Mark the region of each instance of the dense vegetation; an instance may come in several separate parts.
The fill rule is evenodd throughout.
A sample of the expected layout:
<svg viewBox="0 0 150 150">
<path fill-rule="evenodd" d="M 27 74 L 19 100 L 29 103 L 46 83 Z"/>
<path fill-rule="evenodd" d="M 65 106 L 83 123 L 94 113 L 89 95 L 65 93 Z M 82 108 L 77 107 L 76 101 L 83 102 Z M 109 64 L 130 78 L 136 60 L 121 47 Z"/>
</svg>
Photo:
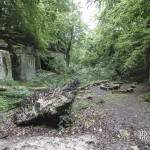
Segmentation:
<svg viewBox="0 0 150 150">
<path fill-rule="evenodd" d="M 1 36 L 9 45 L 16 44 L 20 43 L 33 46 L 39 51 L 42 57 L 43 61 L 45 61 L 44 67 L 50 67 L 46 63 L 50 61 L 50 56 L 49 50 L 56 52 L 62 53 L 65 57 L 67 65 L 69 65 L 70 57 L 70 52 L 72 44 L 75 40 L 77 41 L 80 35 L 82 27 L 80 28 L 78 27 L 82 26 L 79 15 L 79 12 L 73 2 L 69 0 L 61 0 L 63 1 L 55 0 L 17 0 L 5 0 L 0 2 L 0 32 Z"/>
<path fill-rule="evenodd" d="M 150 61 L 150 5 L 149 1 L 145 0 L 87 0 L 88 4 L 95 3 L 99 6 L 99 12 L 96 17 L 99 21 L 97 27 L 93 30 L 89 32 L 88 27 L 82 22 L 81 17 L 80 10 L 76 4 L 71 0 L 4 0 L 0 2 L 0 39 L 5 40 L 8 44 L 11 51 L 12 45 L 17 45 L 21 44 L 26 45 L 30 45 L 36 49 L 40 57 L 42 70 L 53 71 L 59 75 L 42 76 L 40 75 L 31 82 L 27 83 L 27 87 L 38 86 L 59 86 L 65 84 L 63 83 L 75 77 L 80 78 L 82 83 L 93 80 L 109 79 L 114 80 L 129 80 L 146 81 L 149 79 Z M 0 97 L 11 97 L 6 94 Z"/>
<path fill-rule="evenodd" d="M 21 43 L 34 46 L 40 52 L 42 63 L 42 68 L 48 70 L 52 70 L 60 73 L 65 71 L 67 66 L 71 65 L 69 73 L 85 67 L 87 72 L 91 72 L 91 68 L 94 69 L 95 76 L 105 76 L 114 79 L 118 77 L 121 79 L 130 79 L 144 80 L 149 78 L 149 65 L 150 33 L 150 19 L 149 15 L 150 9 L 150 5 L 148 1 L 144 0 L 117 0 L 113 1 L 109 0 L 86 1 L 90 3 L 94 2 L 99 5 L 99 13 L 97 16 L 99 22 L 95 30 L 89 33 L 85 32 L 87 28 L 83 24 L 80 18 L 80 13 L 78 7 L 70 0 L 31 0 L 5 0 L 0 2 L 1 7 L 0 12 L 1 19 L 0 24 L 0 28 L 1 38 L 5 39 L 10 45 L 16 43 Z"/>
<path fill-rule="evenodd" d="M 115 77 L 119 76 L 122 79 L 134 79 L 141 80 L 149 78 L 149 70 L 150 48 L 150 3 L 145 0 L 129 0 L 131 1 L 125 0 L 99 0 L 100 8 L 100 15 L 98 15 L 99 23 L 95 31 L 94 35 L 92 42 L 92 47 L 96 47 L 92 51 L 86 61 L 90 60 L 89 65 L 96 64 L 93 62 L 100 62 L 101 60 L 103 66 L 113 70 L 113 76 Z"/>
</svg>

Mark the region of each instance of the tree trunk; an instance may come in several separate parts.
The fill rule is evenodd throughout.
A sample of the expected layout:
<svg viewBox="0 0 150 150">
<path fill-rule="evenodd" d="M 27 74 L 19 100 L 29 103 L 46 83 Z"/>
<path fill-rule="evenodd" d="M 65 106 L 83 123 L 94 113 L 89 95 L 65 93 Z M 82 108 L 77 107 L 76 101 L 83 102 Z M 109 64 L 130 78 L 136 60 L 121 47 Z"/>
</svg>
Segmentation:
<svg viewBox="0 0 150 150">
<path fill-rule="evenodd" d="M 148 48 L 146 51 L 146 78 L 149 82 L 150 80 L 150 52 Z"/>
<path fill-rule="evenodd" d="M 70 56 L 71 44 L 72 42 L 70 40 L 67 51 L 66 52 L 66 66 L 69 67 L 70 61 Z"/>
<path fill-rule="evenodd" d="M 73 37 L 74 33 L 74 28 L 72 28 L 70 34 L 71 32 L 70 39 L 70 40 L 68 44 L 68 48 L 66 50 L 66 57 L 65 55 L 66 59 L 66 66 L 69 67 L 70 61 L 70 53 L 72 46 Z"/>
<path fill-rule="evenodd" d="M 41 69 L 41 62 L 40 58 L 38 54 L 36 54 L 35 59 L 35 66 L 36 72 L 39 72 Z"/>
</svg>

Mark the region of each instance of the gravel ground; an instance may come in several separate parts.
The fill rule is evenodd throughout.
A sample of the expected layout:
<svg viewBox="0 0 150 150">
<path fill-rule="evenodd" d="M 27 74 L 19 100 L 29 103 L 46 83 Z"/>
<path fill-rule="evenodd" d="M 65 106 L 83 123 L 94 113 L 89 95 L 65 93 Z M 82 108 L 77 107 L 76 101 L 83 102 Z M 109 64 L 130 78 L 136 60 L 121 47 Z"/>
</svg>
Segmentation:
<svg viewBox="0 0 150 150">
<path fill-rule="evenodd" d="M 4 132 L 8 134 L 8 137 L 0 140 L 0 150 L 7 150 L 4 148 L 8 148 L 11 150 L 35 150 L 33 149 L 44 150 L 46 149 L 51 150 L 85 150 L 83 149 L 92 150 L 90 149 L 99 150 L 150 150 L 150 103 L 144 102 L 142 99 L 142 95 L 146 92 L 150 91 L 150 87 L 144 84 L 142 85 L 137 85 L 134 93 L 119 94 L 113 94 L 109 91 L 105 91 L 101 90 L 99 86 L 89 87 L 89 89 L 80 92 L 78 95 L 74 105 L 78 105 L 81 100 L 88 105 L 87 105 L 76 112 L 75 113 L 76 120 L 72 127 L 68 128 L 65 130 L 59 131 L 55 129 L 50 129 L 43 127 L 16 127 L 9 118 L 5 122 L 4 126 L 1 127 Z M 124 85 L 123 84 L 124 88 L 131 85 Z"/>
<path fill-rule="evenodd" d="M 85 150 L 90 149 L 88 150 L 93 150 L 93 147 L 91 143 L 92 143 L 97 139 L 94 139 L 94 137 L 90 135 L 85 135 L 83 136 L 75 136 L 64 138 L 53 137 L 37 136 L 25 138 L 18 138 L 7 140 L 8 141 L 4 140 L 0 141 L 1 150 Z"/>
</svg>

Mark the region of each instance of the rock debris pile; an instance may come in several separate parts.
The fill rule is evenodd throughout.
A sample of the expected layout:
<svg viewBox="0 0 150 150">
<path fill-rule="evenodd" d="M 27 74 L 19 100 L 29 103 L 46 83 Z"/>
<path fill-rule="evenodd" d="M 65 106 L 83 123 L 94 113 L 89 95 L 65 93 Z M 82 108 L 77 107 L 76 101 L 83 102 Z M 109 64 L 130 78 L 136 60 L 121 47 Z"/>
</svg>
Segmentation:
<svg viewBox="0 0 150 150">
<path fill-rule="evenodd" d="M 61 122 L 60 118 L 64 118 L 61 116 L 65 116 L 70 114 L 69 109 L 71 106 L 75 98 L 75 91 L 79 85 L 80 82 L 77 79 L 73 81 L 72 82 L 61 89 L 59 88 L 53 90 L 51 89 L 46 90 L 42 91 L 38 91 L 34 92 L 34 94 L 30 96 L 25 98 L 22 103 L 20 108 L 14 115 L 14 120 L 15 124 L 20 125 L 26 125 L 31 124 L 47 123 L 50 125 L 54 124 L 54 126 L 58 124 Z"/>
</svg>

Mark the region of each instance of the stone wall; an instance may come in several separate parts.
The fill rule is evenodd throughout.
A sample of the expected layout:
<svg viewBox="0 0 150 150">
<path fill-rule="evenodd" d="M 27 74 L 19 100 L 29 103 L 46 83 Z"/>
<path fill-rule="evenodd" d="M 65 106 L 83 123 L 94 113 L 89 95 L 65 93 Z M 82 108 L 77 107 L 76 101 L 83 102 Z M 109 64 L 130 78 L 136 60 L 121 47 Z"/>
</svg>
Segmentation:
<svg viewBox="0 0 150 150">
<path fill-rule="evenodd" d="M 12 80 L 12 71 L 11 64 L 11 60 L 9 52 L 2 50 L 0 50 L 0 80 Z"/>
</svg>

